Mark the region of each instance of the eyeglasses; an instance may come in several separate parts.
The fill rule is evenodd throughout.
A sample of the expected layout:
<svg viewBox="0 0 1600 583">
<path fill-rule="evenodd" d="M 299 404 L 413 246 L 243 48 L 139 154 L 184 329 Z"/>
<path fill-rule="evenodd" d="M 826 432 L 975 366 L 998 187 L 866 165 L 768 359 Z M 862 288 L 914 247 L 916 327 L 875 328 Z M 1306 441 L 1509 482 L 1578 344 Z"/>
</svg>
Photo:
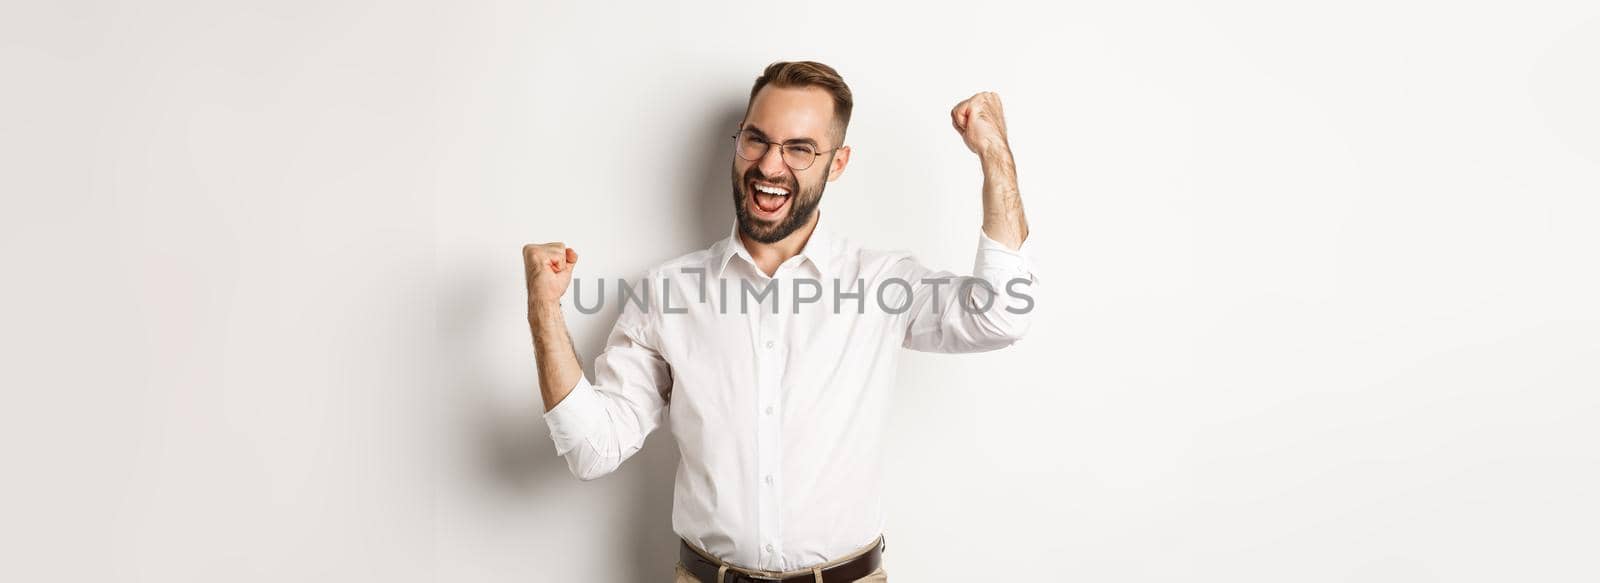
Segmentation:
<svg viewBox="0 0 1600 583">
<path fill-rule="evenodd" d="M 802 171 L 813 165 L 817 157 L 821 154 L 838 150 L 817 151 L 814 146 L 802 143 L 786 144 L 765 140 L 749 130 L 744 130 L 732 136 L 736 145 L 736 154 L 744 160 L 756 162 L 764 158 L 772 145 L 780 146 L 783 162 L 794 171 Z"/>
</svg>

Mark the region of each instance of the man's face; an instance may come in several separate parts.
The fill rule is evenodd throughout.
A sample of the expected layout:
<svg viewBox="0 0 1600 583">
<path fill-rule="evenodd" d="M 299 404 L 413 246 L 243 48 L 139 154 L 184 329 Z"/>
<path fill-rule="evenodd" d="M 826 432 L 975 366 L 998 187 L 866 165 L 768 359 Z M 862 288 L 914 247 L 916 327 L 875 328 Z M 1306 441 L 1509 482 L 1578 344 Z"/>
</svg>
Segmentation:
<svg viewBox="0 0 1600 583">
<path fill-rule="evenodd" d="M 848 158 L 848 149 L 819 155 L 805 170 L 795 171 L 784 162 L 781 147 L 772 145 L 760 160 L 750 161 L 735 154 L 732 173 L 733 195 L 739 229 L 748 238 L 764 243 L 772 243 L 782 240 L 807 223 L 819 202 L 826 183 L 837 178 Z M 752 131 L 767 141 L 783 144 L 807 143 L 817 152 L 836 149 L 832 97 L 820 87 L 780 88 L 768 86 L 762 89 L 750 104 L 749 113 L 739 129 Z M 781 192 L 766 193 L 762 189 Z"/>
</svg>

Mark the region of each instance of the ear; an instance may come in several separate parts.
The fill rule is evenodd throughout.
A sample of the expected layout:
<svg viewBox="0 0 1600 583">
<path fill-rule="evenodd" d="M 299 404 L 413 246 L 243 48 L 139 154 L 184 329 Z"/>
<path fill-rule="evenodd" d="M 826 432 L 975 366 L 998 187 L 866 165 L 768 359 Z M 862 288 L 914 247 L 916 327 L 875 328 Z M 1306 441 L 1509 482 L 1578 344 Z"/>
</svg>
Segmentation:
<svg viewBox="0 0 1600 583">
<path fill-rule="evenodd" d="M 848 164 L 851 153 L 851 146 L 842 146 L 834 152 L 834 156 L 829 166 L 829 171 L 827 179 L 828 182 L 833 182 L 840 176 Z"/>
</svg>

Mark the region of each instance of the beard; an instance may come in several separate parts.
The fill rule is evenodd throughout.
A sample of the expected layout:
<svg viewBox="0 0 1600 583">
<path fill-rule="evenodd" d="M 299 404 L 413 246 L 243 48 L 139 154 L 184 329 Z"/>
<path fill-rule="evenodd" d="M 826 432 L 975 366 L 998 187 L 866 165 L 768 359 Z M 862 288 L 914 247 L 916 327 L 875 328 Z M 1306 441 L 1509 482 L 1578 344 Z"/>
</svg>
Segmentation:
<svg viewBox="0 0 1600 583">
<path fill-rule="evenodd" d="M 764 176 L 757 165 L 753 165 L 741 176 L 734 167 L 732 175 L 733 185 L 733 199 L 738 227 L 743 235 L 764 244 L 771 244 L 783 240 L 805 224 L 818 206 L 827 182 L 826 176 L 813 187 L 801 189 L 797 179 L 791 175 L 787 180 L 772 180 Z M 785 184 L 791 194 L 786 215 L 778 221 L 770 221 L 751 216 L 746 205 L 747 191 L 752 180 L 776 184 Z M 832 154 L 828 160 L 831 164 Z"/>
</svg>

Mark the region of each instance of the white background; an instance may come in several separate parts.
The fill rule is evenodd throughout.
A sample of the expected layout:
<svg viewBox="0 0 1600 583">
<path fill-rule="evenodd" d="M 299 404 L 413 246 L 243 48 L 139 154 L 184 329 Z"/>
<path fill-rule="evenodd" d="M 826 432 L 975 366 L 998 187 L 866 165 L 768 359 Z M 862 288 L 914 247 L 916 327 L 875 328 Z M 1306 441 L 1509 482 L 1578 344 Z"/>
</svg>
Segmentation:
<svg viewBox="0 0 1600 583">
<path fill-rule="evenodd" d="M 852 164 L 823 200 L 837 227 L 873 246 L 910 248 L 933 267 L 970 270 L 980 206 L 980 168 L 948 124 L 949 107 L 981 89 L 1004 98 L 1043 287 L 1032 335 L 1006 352 L 960 356 L 911 354 L 901 370 L 890 455 L 889 571 L 898 582 L 996 580 L 995 567 L 1047 581 L 1568 581 L 1600 579 L 1593 553 L 1600 545 L 1600 229 L 1600 7 L 1591 2 L 904 3 L 444 3 L 306 0 L 298 2 L 5 2 L 0 9 L 0 325 L 3 473 L 0 579 L 19 581 L 667 581 L 675 554 L 668 509 L 676 453 L 663 433 L 611 477 L 585 484 L 568 475 L 540 419 L 518 247 L 523 243 L 562 240 L 583 253 L 579 277 L 626 277 L 727 234 L 732 134 L 754 76 L 771 60 L 815 58 L 838 67 L 856 92 Z M 571 316 L 572 332 L 588 367 L 616 315 Z"/>
</svg>

